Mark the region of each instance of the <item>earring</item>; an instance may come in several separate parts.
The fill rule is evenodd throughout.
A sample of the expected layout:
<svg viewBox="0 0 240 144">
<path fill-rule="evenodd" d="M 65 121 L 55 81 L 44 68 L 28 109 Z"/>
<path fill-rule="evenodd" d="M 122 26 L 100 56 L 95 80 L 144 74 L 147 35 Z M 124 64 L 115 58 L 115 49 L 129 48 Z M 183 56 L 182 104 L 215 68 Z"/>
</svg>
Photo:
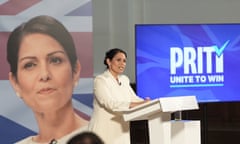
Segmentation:
<svg viewBox="0 0 240 144">
<path fill-rule="evenodd" d="M 17 96 L 22 99 L 22 98 L 18 92 L 16 92 L 16 96 Z"/>
</svg>

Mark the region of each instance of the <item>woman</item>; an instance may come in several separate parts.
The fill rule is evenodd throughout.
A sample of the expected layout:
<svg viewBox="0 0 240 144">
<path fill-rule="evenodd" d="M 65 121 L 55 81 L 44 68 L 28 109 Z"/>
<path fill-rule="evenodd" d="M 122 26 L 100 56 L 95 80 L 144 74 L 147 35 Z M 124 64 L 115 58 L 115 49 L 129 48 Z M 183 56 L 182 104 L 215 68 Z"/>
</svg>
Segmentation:
<svg viewBox="0 0 240 144">
<path fill-rule="evenodd" d="M 87 121 L 78 116 L 74 111 L 72 103 L 72 93 L 74 88 L 77 84 L 80 76 L 80 72 L 81 68 L 79 60 L 77 58 L 76 52 L 73 40 L 70 34 L 62 24 L 52 17 L 46 16 L 38 16 L 19 26 L 10 34 L 7 45 L 7 59 L 10 65 L 9 79 L 16 93 L 32 110 L 38 124 L 39 130 L 37 135 L 28 137 L 25 139 L 19 142 L 19 144 L 38 143 L 53 143 L 64 144 L 74 135 L 84 130 Z"/>
<path fill-rule="evenodd" d="M 130 83 L 128 77 L 121 74 L 125 71 L 127 53 L 120 49 L 116 48 L 108 51 L 105 56 L 104 63 L 107 68 L 105 72 L 97 76 L 94 81 L 94 108 L 93 114 L 90 121 L 89 126 L 89 130 L 94 132 L 100 136 L 106 144 L 130 144 L 129 127 L 129 123 L 124 121 L 122 115 L 118 111 L 125 110 L 149 101 L 149 99 L 143 100 L 136 95 L 130 86 Z"/>
</svg>

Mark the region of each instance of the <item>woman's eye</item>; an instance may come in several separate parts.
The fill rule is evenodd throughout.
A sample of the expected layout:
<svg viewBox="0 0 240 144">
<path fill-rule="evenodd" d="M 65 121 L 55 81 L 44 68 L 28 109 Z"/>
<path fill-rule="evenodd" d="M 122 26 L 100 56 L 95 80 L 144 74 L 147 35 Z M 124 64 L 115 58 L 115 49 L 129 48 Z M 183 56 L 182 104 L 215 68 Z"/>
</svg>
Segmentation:
<svg viewBox="0 0 240 144">
<path fill-rule="evenodd" d="M 126 63 L 126 59 L 117 59 L 118 62 L 122 62 Z"/>
<path fill-rule="evenodd" d="M 51 58 L 50 63 L 57 64 L 61 63 L 62 62 L 61 58 L 56 57 L 52 57 L 54 58 Z"/>
<path fill-rule="evenodd" d="M 24 65 L 24 69 L 29 69 L 35 66 L 37 64 L 31 63 L 27 63 Z"/>
</svg>

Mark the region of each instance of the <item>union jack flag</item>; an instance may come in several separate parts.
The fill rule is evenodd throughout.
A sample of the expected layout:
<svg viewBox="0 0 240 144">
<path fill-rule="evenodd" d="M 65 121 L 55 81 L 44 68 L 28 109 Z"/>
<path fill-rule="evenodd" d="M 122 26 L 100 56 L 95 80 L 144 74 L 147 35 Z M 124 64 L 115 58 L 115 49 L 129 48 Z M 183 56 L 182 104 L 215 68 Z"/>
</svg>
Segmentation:
<svg viewBox="0 0 240 144">
<path fill-rule="evenodd" d="M 9 67 L 6 60 L 6 44 L 9 34 L 15 27 L 33 17 L 39 15 L 49 15 L 54 17 L 63 23 L 72 35 L 77 49 L 77 53 L 82 65 L 81 77 L 78 86 L 75 88 L 73 96 L 73 102 L 75 110 L 80 116 L 88 120 L 89 120 L 92 112 L 92 103 L 93 71 L 92 38 L 92 0 L 16 0 L 0 0 L 0 76 L 0 142 L 6 144 L 15 142 L 30 135 L 37 133 L 38 129 L 35 119 L 32 112 L 15 94 L 8 80 Z"/>
</svg>

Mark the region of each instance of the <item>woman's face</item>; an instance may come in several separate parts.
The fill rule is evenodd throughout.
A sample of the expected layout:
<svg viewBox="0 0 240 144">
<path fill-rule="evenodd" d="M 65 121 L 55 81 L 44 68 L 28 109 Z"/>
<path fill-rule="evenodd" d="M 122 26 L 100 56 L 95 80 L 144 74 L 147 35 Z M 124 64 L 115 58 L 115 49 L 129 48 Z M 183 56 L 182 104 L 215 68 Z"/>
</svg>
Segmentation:
<svg viewBox="0 0 240 144">
<path fill-rule="evenodd" d="M 9 78 L 15 90 L 20 96 L 28 106 L 29 106 L 36 112 L 44 112 L 58 110 L 63 107 L 71 104 L 71 100 L 74 84 L 78 81 L 80 73 L 80 64 L 81 63 L 77 62 L 76 71 L 73 72 L 69 59 L 62 46 L 54 39 L 47 35 L 41 34 L 29 34 L 23 38 L 22 42 L 20 46 L 19 53 L 17 74 L 17 78 L 13 77 L 12 73 L 9 74 Z"/>
<path fill-rule="evenodd" d="M 110 72 L 116 77 L 118 75 L 124 72 L 126 64 L 126 57 L 124 53 L 119 52 L 119 53 L 116 54 L 112 59 L 113 60 L 107 59 L 107 60 Z"/>
</svg>

